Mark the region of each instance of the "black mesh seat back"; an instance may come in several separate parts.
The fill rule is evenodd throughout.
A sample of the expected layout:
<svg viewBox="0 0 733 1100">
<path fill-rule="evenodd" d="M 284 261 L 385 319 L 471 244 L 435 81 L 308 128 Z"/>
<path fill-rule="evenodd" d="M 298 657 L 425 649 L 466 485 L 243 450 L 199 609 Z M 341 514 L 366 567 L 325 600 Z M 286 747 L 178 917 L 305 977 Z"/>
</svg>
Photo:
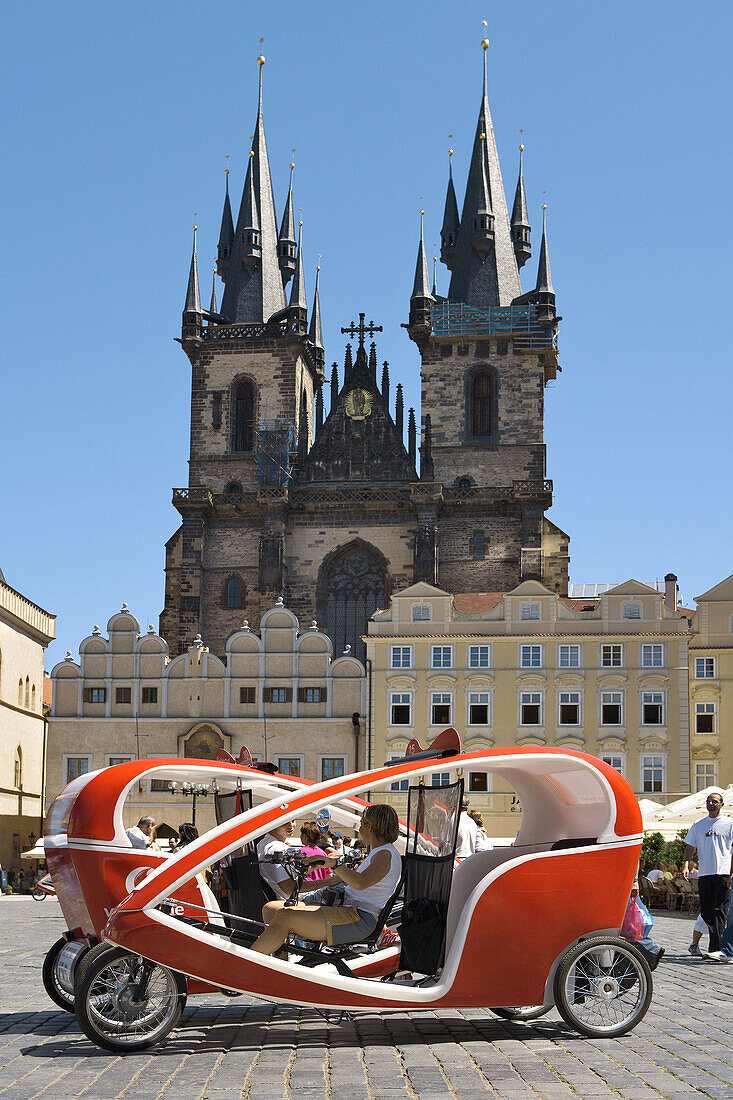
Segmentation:
<svg viewBox="0 0 733 1100">
<path fill-rule="evenodd" d="M 219 825 L 252 808 L 252 791 L 247 789 L 234 791 L 223 794 L 219 793 L 215 794 L 214 802 L 216 821 Z"/>
<path fill-rule="evenodd" d="M 237 852 L 223 858 L 219 863 L 227 888 L 227 910 L 234 915 L 258 921 L 262 919 L 262 908 L 266 900 L 270 900 L 264 892 L 255 845 L 250 842 Z M 216 820 L 218 825 L 231 820 L 252 807 L 252 791 L 244 789 L 216 795 L 214 800 Z"/>
<path fill-rule="evenodd" d="M 405 858 L 405 882 L 402 920 L 399 929 L 401 944 L 401 968 L 424 974 L 434 974 L 443 965 L 445 950 L 445 933 L 463 791 L 463 779 L 449 786 L 432 788 L 422 786 L 410 788 L 408 799 L 408 834 Z"/>
</svg>

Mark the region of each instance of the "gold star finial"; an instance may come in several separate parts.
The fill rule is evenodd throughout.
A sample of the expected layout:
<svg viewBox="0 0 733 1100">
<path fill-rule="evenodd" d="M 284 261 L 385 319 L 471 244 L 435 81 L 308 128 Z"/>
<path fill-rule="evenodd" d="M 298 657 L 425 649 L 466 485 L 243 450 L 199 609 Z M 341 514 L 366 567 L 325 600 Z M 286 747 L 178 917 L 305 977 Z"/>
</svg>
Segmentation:
<svg viewBox="0 0 733 1100">
<path fill-rule="evenodd" d="M 295 163 L 294 159 L 296 150 L 294 146 L 292 149 L 292 157 L 290 165 L 291 172 L 295 167 Z"/>
<path fill-rule="evenodd" d="M 486 36 L 486 32 L 484 29 L 484 36 L 481 42 L 481 47 L 484 51 L 488 49 L 489 45 L 489 40 Z M 482 20 L 482 26 L 486 29 L 488 24 L 486 20 Z"/>
<path fill-rule="evenodd" d="M 229 164 L 230 154 L 226 153 L 226 161 L 225 174 L 227 177 L 230 173 Z"/>
<path fill-rule="evenodd" d="M 262 45 L 264 41 L 263 37 L 259 38 L 260 48 L 260 53 L 257 59 L 257 63 L 260 68 L 265 64 L 265 58 L 262 52 Z"/>
<path fill-rule="evenodd" d="M 194 233 L 198 228 L 196 223 L 197 219 L 197 212 L 194 212 L 194 223 L 193 227 Z"/>
<path fill-rule="evenodd" d="M 320 266 L 321 254 L 318 254 L 318 258 L 317 271 L 318 273 L 320 270 Z"/>
</svg>

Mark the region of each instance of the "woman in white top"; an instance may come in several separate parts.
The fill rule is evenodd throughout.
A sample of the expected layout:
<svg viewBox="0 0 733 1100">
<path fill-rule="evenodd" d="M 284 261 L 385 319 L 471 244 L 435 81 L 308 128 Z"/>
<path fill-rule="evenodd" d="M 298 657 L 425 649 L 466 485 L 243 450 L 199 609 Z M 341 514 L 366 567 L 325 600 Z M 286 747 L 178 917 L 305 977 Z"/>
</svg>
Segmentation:
<svg viewBox="0 0 733 1100">
<path fill-rule="evenodd" d="M 393 843 L 399 835 L 399 821 L 394 808 L 386 805 L 371 805 L 364 812 L 359 830 L 359 837 L 372 849 L 358 870 L 339 865 L 328 879 L 322 880 L 319 889 L 310 893 L 296 906 L 285 908 L 283 901 L 268 902 L 263 909 L 263 921 L 268 926 L 252 946 L 252 950 L 271 955 L 282 946 L 291 932 L 302 938 L 326 943 L 330 946 L 363 941 L 375 928 L 380 911 L 395 891 L 401 875 L 401 858 Z M 333 868 L 336 861 L 335 857 L 327 857 L 317 862 Z"/>
</svg>

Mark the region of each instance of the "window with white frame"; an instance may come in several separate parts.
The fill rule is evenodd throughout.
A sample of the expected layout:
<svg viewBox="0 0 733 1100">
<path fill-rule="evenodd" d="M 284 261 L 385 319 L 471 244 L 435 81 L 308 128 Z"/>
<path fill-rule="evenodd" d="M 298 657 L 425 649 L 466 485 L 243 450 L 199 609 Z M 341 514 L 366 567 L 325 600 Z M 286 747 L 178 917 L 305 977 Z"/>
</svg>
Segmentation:
<svg viewBox="0 0 733 1100">
<path fill-rule="evenodd" d="M 665 787 L 666 757 L 662 754 L 643 754 L 641 758 L 641 790 L 646 793 L 664 793 Z"/>
<path fill-rule="evenodd" d="M 542 645 L 526 644 L 520 646 L 520 668 L 542 668 Z"/>
<path fill-rule="evenodd" d="M 390 785 L 389 791 L 396 793 L 407 793 L 409 789 L 410 781 L 409 779 L 399 779 Z M 394 753 L 388 756 L 388 762 L 403 759 L 403 754 Z"/>
<path fill-rule="evenodd" d="M 65 785 L 87 773 L 91 770 L 91 755 L 65 755 L 64 761 Z"/>
<path fill-rule="evenodd" d="M 664 692 L 642 692 L 642 725 L 664 725 Z"/>
<path fill-rule="evenodd" d="M 303 758 L 301 755 L 275 756 L 275 762 L 277 766 L 277 770 L 284 775 L 290 775 L 300 777 L 303 775 Z"/>
<path fill-rule="evenodd" d="M 601 647 L 601 667 L 623 667 L 623 648 L 622 644 L 603 644 Z"/>
<path fill-rule="evenodd" d="M 645 668 L 659 668 L 664 667 L 664 644 L 642 644 L 641 649 L 641 666 Z"/>
<path fill-rule="evenodd" d="M 491 667 L 491 647 L 487 644 L 472 644 L 468 646 L 467 663 L 469 669 L 473 669 L 482 668 L 486 669 Z"/>
<path fill-rule="evenodd" d="M 715 761 L 699 761 L 695 763 L 695 791 L 699 792 L 709 787 L 717 784 L 717 769 Z"/>
<path fill-rule="evenodd" d="M 431 692 L 431 725 L 450 725 L 452 718 L 452 693 Z"/>
<path fill-rule="evenodd" d="M 617 753 L 607 753 L 602 755 L 601 759 L 607 764 L 623 776 L 625 775 L 625 758 L 623 754 Z"/>
<path fill-rule="evenodd" d="M 521 604 L 520 616 L 522 620 L 540 620 L 540 604 L 537 602 L 528 602 Z"/>
<path fill-rule="evenodd" d="M 695 679 L 706 679 L 715 677 L 715 657 L 697 657 L 695 660 Z"/>
<path fill-rule="evenodd" d="M 469 772 L 468 781 L 468 791 L 474 793 L 489 793 L 490 789 L 489 780 L 489 775 L 485 772 Z"/>
<path fill-rule="evenodd" d="M 542 718 L 542 692 L 520 692 L 520 725 L 540 725 Z"/>
<path fill-rule="evenodd" d="M 453 649 L 452 645 L 433 645 L 431 648 L 431 667 L 435 669 L 438 668 L 453 668 Z"/>
<path fill-rule="evenodd" d="M 636 601 L 631 601 L 627 602 L 624 602 L 622 608 L 622 617 L 625 619 L 641 619 L 642 615 L 642 607 L 640 602 Z"/>
<path fill-rule="evenodd" d="M 695 732 L 698 734 L 715 734 L 715 712 L 716 708 L 714 702 L 704 702 L 695 704 Z"/>
<path fill-rule="evenodd" d="M 622 725 L 623 721 L 623 692 L 605 691 L 601 693 L 601 712 L 600 717 L 602 725 Z"/>
<path fill-rule="evenodd" d="M 558 721 L 560 725 L 579 725 L 581 722 L 581 692 L 559 692 L 559 708 Z"/>
<path fill-rule="evenodd" d="M 336 756 L 319 756 L 319 763 L 320 781 L 326 781 L 344 776 L 346 769 L 346 757 L 342 755 Z"/>
<path fill-rule="evenodd" d="M 390 724 L 395 725 L 412 725 L 412 692 L 392 692 L 390 696 Z"/>
<path fill-rule="evenodd" d="M 558 647 L 558 667 L 563 668 L 577 668 L 581 667 L 581 648 L 579 644 L 560 644 Z"/>
<path fill-rule="evenodd" d="M 416 622 L 421 621 L 430 621 L 431 617 L 431 606 L 427 604 L 416 604 L 412 606 L 412 621 Z"/>
<path fill-rule="evenodd" d="M 468 692 L 468 725 L 490 725 L 491 693 L 487 691 L 485 692 Z"/>
<path fill-rule="evenodd" d="M 115 766 L 124 763 L 129 762 L 136 758 L 131 755 L 106 755 L 106 766 L 109 767 Z"/>
<path fill-rule="evenodd" d="M 431 780 L 430 785 L 433 787 L 442 787 L 450 785 L 450 772 L 434 772 L 431 776 Z"/>
<path fill-rule="evenodd" d="M 392 645 L 390 648 L 390 668 L 394 669 L 399 668 L 412 668 L 412 646 L 408 645 Z"/>
</svg>

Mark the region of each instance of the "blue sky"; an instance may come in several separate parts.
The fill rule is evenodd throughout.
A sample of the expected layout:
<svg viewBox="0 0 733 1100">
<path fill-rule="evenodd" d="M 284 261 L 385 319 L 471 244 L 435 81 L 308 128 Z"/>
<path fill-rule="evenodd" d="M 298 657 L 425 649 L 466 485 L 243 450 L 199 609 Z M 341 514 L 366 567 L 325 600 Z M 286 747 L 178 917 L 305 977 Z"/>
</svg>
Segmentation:
<svg viewBox="0 0 733 1100">
<path fill-rule="evenodd" d="M 36 2 L 5 7 L 0 72 L 6 109 L 2 116 L 2 298 L 5 314 L 0 421 L 0 565 L 8 583 L 58 615 L 58 642 L 48 651 L 48 668 L 126 601 L 145 627 L 163 608 L 164 544 L 178 525 L 170 488 L 187 484 L 190 366 L 177 343 L 196 210 L 203 295 L 208 299 L 223 193 L 225 154 L 231 153 L 233 202 L 238 204 L 255 113 L 259 36 L 265 38 L 265 121 L 278 213 L 284 204 L 291 147 L 296 146 L 295 200 L 303 209 L 307 293 L 311 299 L 317 254 L 322 252 L 321 291 L 327 362 L 344 359 L 340 329 L 362 311 L 385 327 L 377 348 L 412 405 L 419 399 L 419 358 L 405 331 L 423 202 L 428 249 L 440 236 L 450 134 L 460 206 L 480 95 L 482 18 L 489 20 L 489 91 L 506 190 L 514 193 L 520 127 L 524 130 L 526 180 L 535 254 L 523 271 L 525 289 L 534 283 L 542 201 L 546 198 L 563 372 L 547 392 L 548 475 L 555 481 L 554 521 L 571 535 L 572 581 L 652 580 L 674 570 L 687 602 L 731 572 L 731 376 L 727 334 L 731 285 L 730 4 L 576 0 L 524 5 L 509 2 L 400 4 L 160 2 Z M 447 292 L 447 271 L 439 265 L 439 291 Z"/>
</svg>

